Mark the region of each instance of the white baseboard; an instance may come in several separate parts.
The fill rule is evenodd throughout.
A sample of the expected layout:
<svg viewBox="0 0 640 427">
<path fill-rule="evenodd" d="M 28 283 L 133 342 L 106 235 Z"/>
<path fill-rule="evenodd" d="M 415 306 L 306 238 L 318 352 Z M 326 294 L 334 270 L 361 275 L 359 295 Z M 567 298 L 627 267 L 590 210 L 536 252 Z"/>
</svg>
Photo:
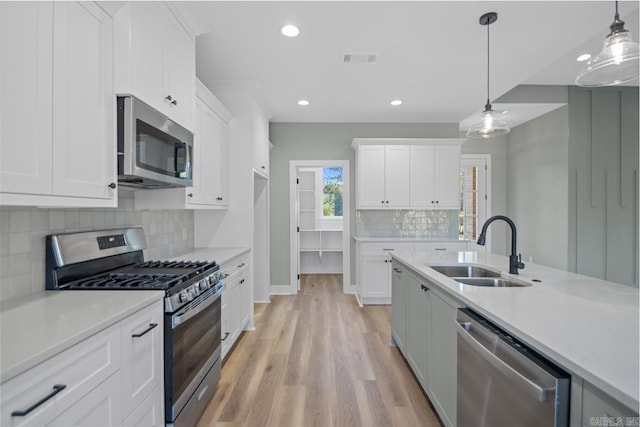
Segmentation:
<svg viewBox="0 0 640 427">
<path fill-rule="evenodd" d="M 258 300 L 253 302 L 255 303 L 253 304 L 269 304 L 272 302 L 269 300 Z"/>
<path fill-rule="evenodd" d="M 292 293 L 290 285 L 271 285 L 270 288 L 270 295 L 293 295 L 297 294 L 297 291 Z"/>
</svg>

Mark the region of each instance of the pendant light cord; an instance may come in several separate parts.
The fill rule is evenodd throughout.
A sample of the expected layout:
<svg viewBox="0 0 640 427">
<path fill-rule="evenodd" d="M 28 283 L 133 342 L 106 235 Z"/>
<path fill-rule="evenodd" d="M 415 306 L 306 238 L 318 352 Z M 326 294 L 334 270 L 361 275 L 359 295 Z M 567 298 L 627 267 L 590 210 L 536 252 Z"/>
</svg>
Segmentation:
<svg viewBox="0 0 640 427">
<path fill-rule="evenodd" d="M 489 89 L 490 81 L 490 75 L 489 77 L 490 69 L 489 65 L 490 63 L 490 46 L 489 39 L 490 41 L 489 32 L 490 23 L 488 23 L 487 26 L 487 106 L 488 104 L 490 109 L 490 93 Z"/>
</svg>

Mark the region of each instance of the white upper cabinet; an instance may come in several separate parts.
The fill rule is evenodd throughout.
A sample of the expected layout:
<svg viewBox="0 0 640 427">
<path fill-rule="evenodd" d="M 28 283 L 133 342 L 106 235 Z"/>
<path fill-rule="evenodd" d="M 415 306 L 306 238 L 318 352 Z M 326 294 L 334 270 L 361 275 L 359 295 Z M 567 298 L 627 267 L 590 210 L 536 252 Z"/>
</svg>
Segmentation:
<svg viewBox="0 0 640 427">
<path fill-rule="evenodd" d="M 459 209 L 459 195 L 460 145 L 438 145 L 430 146 L 411 146 L 411 162 L 410 166 L 411 176 L 411 206 L 418 208 Z"/>
<path fill-rule="evenodd" d="M 405 208 L 410 206 L 410 172 L 408 166 L 410 159 L 410 153 L 409 146 L 395 146 L 385 146 L 385 164 L 384 171 L 385 193 L 385 206 L 392 208 Z"/>
<path fill-rule="evenodd" d="M 358 181 L 358 208 L 405 208 L 409 206 L 409 170 L 408 165 L 410 157 L 409 146 L 402 146 L 364 145 L 359 148 L 357 161 Z"/>
<path fill-rule="evenodd" d="M 198 81 L 198 96 L 196 108 L 197 127 L 194 142 L 194 187 L 189 190 L 187 201 L 189 205 L 203 205 L 223 207 L 229 206 L 229 122 L 232 116 L 208 90 L 204 85 Z"/>
<path fill-rule="evenodd" d="M 110 207 L 117 204 L 115 157 L 115 96 L 113 88 L 113 18 L 94 2 L 1 2 L 0 7 L 0 18 L 2 22 L 0 76 L 0 100 L 2 112 L 0 127 L 0 203 L 8 205 Z"/>
<path fill-rule="evenodd" d="M 460 145 L 453 145 L 451 146 L 435 146 L 434 171 L 435 171 L 434 186 L 434 193 L 437 208 L 444 209 L 460 209 L 459 195 L 460 187 Z"/>
<path fill-rule="evenodd" d="M 53 183 L 53 193 L 66 196 L 96 197 L 110 199 L 113 190 L 108 185 L 115 180 L 115 145 L 113 71 L 113 33 L 112 18 L 94 3 L 82 2 L 61 2 L 54 4 L 53 107 L 53 162 L 54 166 Z"/>
<path fill-rule="evenodd" d="M 458 209 L 459 188 L 460 148 L 465 139 L 430 139 L 354 138 L 352 146 L 356 151 L 357 186 L 356 209 L 378 209 L 383 208 L 406 209 Z"/>
<path fill-rule="evenodd" d="M 116 93 L 134 95 L 188 129 L 194 130 L 195 94 L 195 40 L 164 2 L 129 2 L 116 14 Z"/>
<path fill-rule="evenodd" d="M 358 148 L 357 155 L 357 208 L 377 208 L 382 207 L 385 199 L 384 182 L 384 173 L 385 157 L 384 146 L 365 145 Z"/>
<path fill-rule="evenodd" d="M 415 207 L 428 208 L 432 207 L 435 201 L 434 190 L 433 184 L 429 185 L 420 185 L 420 183 L 433 183 L 435 180 L 435 171 L 433 166 L 435 157 L 435 148 L 432 146 L 411 146 L 411 161 L 410 166 L 411 182 L 415 185 L 411 185 L 411 205 Z"/>
<path fill-rule="evenodd" d="M 270 144 L 268 133 L 268 121 L 264 121 L 256 119 L 255 126 L 255 133 L 254 162 L 254 168 L 264 175 L 269 177 L 269 151 L 271 143 Z M 258 111 L 255 116 L 256 118 L 261 117 L 264 117 L 262 111 Z"/>
</svg>

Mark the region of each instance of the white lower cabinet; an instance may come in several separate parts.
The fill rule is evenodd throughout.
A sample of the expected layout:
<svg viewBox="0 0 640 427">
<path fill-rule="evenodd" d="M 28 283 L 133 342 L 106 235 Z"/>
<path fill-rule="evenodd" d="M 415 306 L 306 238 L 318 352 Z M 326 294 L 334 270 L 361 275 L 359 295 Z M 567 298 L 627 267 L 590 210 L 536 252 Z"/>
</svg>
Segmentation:
<svg viewBox="0 0 640 427">
<path fill-rule="evenodd" d="M 441 294 L 437 290 L 432 288 L 430 301 L 431 309 L 430 328 L 424 328 L 429 330 L 429 360 L 430 364 L 429 395 L 444 424 L 450 426 L 456 426 L 457 375 L 457 347 L 456 314 L 457 308 L 463 305 Z"/>
<path fill-rule="evenodd" d="M 639 410 L 637 406 L 634 408 L 630 408 L 621 403 L 593 385 L 579 377 L 574 375 L 571 381 L 571 399 L 570 426 L 573 427 L 595 425 L 620 425 L 625 426 L 638 425 Z"/>
<path fill-rule="evenodd" d="M 51 426 L 69 427 L 74 426 L 82 427 L 87 426 L 101 426 L 107 427 L 118 425 L 121 421 L 121 403 L 118 391 L 119 387 L 120 373 L 116 373 L 97 387 L 85 395 L 73 405 L 46 425 Z"/>
<path fill-rule="evenodd" d="M 394 270 L 392 287 L 394 297 L 398 295 L 398 300 L 394 299 L 392 305 L 392 334 L 397 343 L 402 334 L 401 329 L 403 324 L 406 332 L 403 345 L 398 345 L 445 426 L 456 426 L 457 374 L 457 334 L 455 325 L 456 311 L 462 304 L 442 293 L 427 280 L 401 263 L 394 261 Z M 404 319 L 399 319 L 404 315 Z"/>
<path fill-rule="evenodd" d="M 222 342 L 221 347 L 222 358 L 224 359 L 242 332 L 251 321 L 252 311 L 251 309 L 252 305 L 249 258 L 248 254 L 243 254 L 220 265 L 224 276 L 224 281 L 226 288 L 222 295 L 222 319 L 221 338 Z"/>
<path fill-rule="evenodd" d="M 162 384 L 163 370 L 163 338 L 162 329 L 164 313 L 160 305 L 153 305 L 132 316 L 128 317 L 121 322 L 121 346 L 122 350 L 121 385 L 122 406 L 124 414 L 129 414 L 142 404 L 148 397 L 153 395 L 153 391 Z"/>
<path fill-rule="evenodd" d="M 429 348 L 431 331 L 429 326 L 431 314 L 431 295 L 428 288 L 423 280 L 416 276 L 409 275 L 405 283 L 407 287 L 407 319 L 406 350 L 405 355 L 411 366 L 423 389 L 427 389 L 430 376 L 429 371 L 430 359 Z"/>
<path fill-rule="evenodd" d="M 164 426 L 165 422 L 163 404 L 163 385 L 158 385 L 152 392 L 122 423 L 124 427 L 136 427 L 140 426 L 153 427 L 157 427 Z"/>
<path fill-rule="evenodd" d="M 162 389 L 162 319 L 163 313 L 162 302 L 159 301 L 86 339 L 0 385 L 0 426 L 106 426 L 121 425 L 128 416 L 144 406 L 147 399 L 152 398 L 156 418 L 163 421 L 163 395 L 153 390 Z M 145 342 L 142 346 L 129 342 L 131 331 L 143 332 L 136 326 L 148 322 L 151 314 L 154 322 L 160 316 L 158 326 L 141 337 Z M 155 383 L 154 387 L 145 387 L 150 382 Z"/>
<path fill-rule="evenodd" d="M 398 265 L 394 265 L 392 268 L 392 309 L 391 314 L 392 336 L 392 341 L 403 351 L 405 351 L 407 324 L 408 286 L 408 274 L 405 269 Z"/>
<path fill-rule="evenodd" d="M 356 245 L 356 277 L 357 293 L 360 303 L 364 305 L 371 304 L 392 304 L 392 294 L 391 279 L 393 266 L 390 254 L 394 252 L 407 251 L 466 251 L 466 242 L 446 241 L 428 241 L 408 242 L 390 240 L 385 242 L 370 242 L 358 241 Z"/>
</svg>

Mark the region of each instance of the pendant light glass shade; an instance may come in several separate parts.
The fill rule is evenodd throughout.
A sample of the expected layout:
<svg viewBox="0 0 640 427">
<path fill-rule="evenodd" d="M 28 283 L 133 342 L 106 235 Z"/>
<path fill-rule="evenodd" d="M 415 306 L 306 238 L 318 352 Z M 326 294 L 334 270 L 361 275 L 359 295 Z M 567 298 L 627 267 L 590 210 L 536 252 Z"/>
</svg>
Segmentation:
<svg viewBox="0 0 640 427">
<path fill-rule="evenodd" d="M 482 138 L 486 139 L 509 133 L 510 129 L 506 122 L 498 118 L 500 114 L 490 109 L 486 109 L 482 114 L 482 120 L 471 125 L 467 132 L 467 138 Z"/>
<path fill-rule="evenodd" d="M 624 22 L 619 19 L 616 0 L 616 12 L 614 22 L 610 25 L 611 32 L 604 40 L 602 51 L 596 56 L 591 58 L 578 75 L 575 81 L 577 85 L 587 87 L 609 86 L 623 84 L 638 79 L 640 70 L 640 46 L 634 42 L 629 32 L 624 29 Z"/>
<path fill-rule="evenodd" d="M 489 25 L 497 20 L 497 13 L 493 12 L 489 12 L 481 16 L 479 21 L 481 25 L 487 25 L 487 102 L 480 121 L 471 125 L 468 129 L 466 136 L 470 138 L 486 139 L 509 133 L 510 129 L 506 122 L 499 118 L 500 114 L 493 111 L 489 98 Z"/>
</svg>

